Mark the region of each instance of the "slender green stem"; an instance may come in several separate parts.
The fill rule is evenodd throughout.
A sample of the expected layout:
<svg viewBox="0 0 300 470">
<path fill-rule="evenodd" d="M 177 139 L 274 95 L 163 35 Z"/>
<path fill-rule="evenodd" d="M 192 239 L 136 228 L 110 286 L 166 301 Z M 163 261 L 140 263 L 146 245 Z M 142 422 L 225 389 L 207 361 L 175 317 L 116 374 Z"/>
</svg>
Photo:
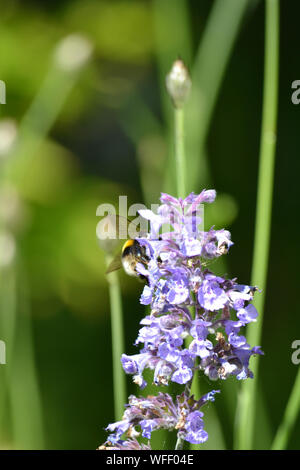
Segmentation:
<svg viewBox="0 0 300 470">
<path fill-rule="evenodd" d="M 183 107 L 179 109 L 175 109 L 175 147 L 176 169 L 177 191 L 178 198 L 179 197 L 185 198 L 187 196 L 186 191 L 186 165 L 184 143 L 184 112 Z"/>
<path fill-rule="evenodd" d="M 0 340 L 5 341 L 6 351 L 5 357 L 6 363 L 5 367 L 0 365 L 0 381 L 1 385 L 0 390 L 0 437 L 3 442 L 8 439 L 7 432 L 7 413 L 8 405 L 12 406 L 13 404 L 9 398 L 9 380 L 10 362 L 12 355 L 15 334 L 17 298 L 16 291 L 16 279 L 15 266 L 11 265 L 11 266 L 4 268 L 0 266 Z"/>
<path fill-rule="evenodd" d="M 254 303 L 260 314 L 258 322 L 250 324 L 247 331 L 247 337 L 250 344 L 260 344 L 263 320 L 269 251 L 272 203 L 276 135 L 278 81 L 279 45 L 279 0 L 266 0 L 266 25 L 264 79 L 263 110 L 258 187 L 253 263 L 252 276 L 252 285 L 258 285 L 262 292 L 258 294 Z M 242 449 L 251 449 L 253 445 L 255 418 L 255 410 L 259 360 L 255 360 L 252 365 L 254 379 L 242 384 L 237 417 L 237 448 Z"/>
<path fill-rule="evenodd" d="M 11 414 L 13 433 L 13 444 L 16 449 L 45 449 L 45 437 L 43 407 L 38 371 L 35 354 L 34 341 L 33 321 L 30 303 L 30 295 L 26 271 L 20 258 L 16 260 L 16 293 L 18 304 L 18 314 L 16 320 L 16 325 L 10 335 L 14 334 L 13 343 L 10 347 L 11 351 L 11 355 L 6 364 L 8 377 L 9 397 L 11 405 Z"/>
<path fill-rule="evenodd" d="M 300 367 L 299 367 L 293 387 L 292 391 L 289 398 L 285 411 L 283 419 L 278 429 L 274 440 L 272 446 L 272 450 L 284 450 L 288 443 L 289 437 L 292 431 L 299 413 L 300 407 Z"/>
<path fill-rule="evenodd" d="M 179 439 L 178 437 L 176 443 L 175 447 L 175 450 L 183 450 L 184 441 L 183 439 L 179 437 Z"/>
<path fill-rule="evenodd" d="M 199 400 L 201 396 L 201 392 L 200 385 L 199 374 L 197 374 L 197 369 L 196 371 L 191 382 L 190 389 L 191 394 L 196 398 L 194 399 Z M 190 444 L 190 446 L 189 446 L 191 450 L 195 450 L 199 449 L 199 446 L 194 444 Z M 192 342 L 192 338 L 190 337 L 186 339 L 186 347 L 188 348 L 191 342 Z M 196 319 L 197 311 L 196 303 L 195 306 L 193 314 L 194 319 Z M 192 296 L 195 303 L 197 302 L 197 297 L 193 292 Z M 194 366 L 197 367 L 199 364 L 199 362 L 196 358 Z"/>
<path fill-rule="evenodd" d="M 124 411 L 124 406 L 127 400 L 125 375 L 121 365 L 121 356 L 124 351 L 124 339 L 123 335 L 124 331 L 123 324 L 123 316 L 122 309 L 121 292 L 119 280 L 117 272 L 112 272 L 108 275 L 109 291 L 111 314 L 112 348 L 113 364 L 113 379 L 114 401 L 114 409 L 116 422 L 122 418 Z M 107 264 L 111 263 L 111 257 L 107 255 Z"/>
</svg>

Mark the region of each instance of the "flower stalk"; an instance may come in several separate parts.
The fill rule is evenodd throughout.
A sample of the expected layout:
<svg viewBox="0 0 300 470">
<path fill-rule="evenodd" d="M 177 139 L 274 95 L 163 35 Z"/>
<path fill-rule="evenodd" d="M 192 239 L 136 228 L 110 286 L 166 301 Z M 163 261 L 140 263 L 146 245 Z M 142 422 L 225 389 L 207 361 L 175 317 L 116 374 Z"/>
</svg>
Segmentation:
<svg viewBox="0 0 300 470">
<path fill-rule="evenodd" d="M 121 294 L 120 284 L 117 272 L 112 272 L 108 275 L 109 295 L 110 300 L 111 322 L 112 346 L 113 372 L 114 408 L 115 414 L 115 419 L 118 420 L 122 417 L 124 410 L 124 405 L 127 396 L 126 391 L 126 383 L 120 360 L 120 358 L 124 350 L 124 339 L 123 334 L 124 330 L 123 325 L 123 318 Z M 110 265 L 112 259 L 110 255 L 107 255 L 107 265 Z"/>
<path fill-rule="evenodd" d="M 210 229 L 207 233 L 198 228 L 203 212 L 202 203 L 212 203 L 216 195 L 214 190 L 204 190 L 198 195 L 192 193 L 183 200 L 163 193 L 156 214 L 150 210 L 140 210 L 139 214 L 150 222 L 150 231 L 142 238 L 136 239 L 145 252 L 144 260 L 136 265 L 136 274 L 147 280 L 140 298 L 141 305 L 150 305 L 150 314 L 140 321 L 141 327 L 134 345 L 141 347 L 139 353 L 132 355 L 122 354 L 123 371 L 133 376 L 133 380 L 142 390 L 148 385 L 143 374 L 146 369 L 153 370 L 153 383 L 158 386 L 168 386 L 173 382 L 185 387 L 183 393 L 173 398 L 167 393 L 160 393 L 156 396 L 138 397 L 130 396 L 121 420 L 109 425 L 107 429 L 110 433 L 106 442 L 101 448 L 114 448 L 125 449 L 134 444 L 132 440 L 140 436 L 150 440 L 152 432 L 161 429 L 177 431 L 177 450 L 183 447 L 183 441 L 197 445 L 201 444 L 209 438 L 204 426 L 202 407 L 209 401 L 214 401 L 217 390 L 212 390 L 201 398 L 191 395 L 191 383 L 196 373 L 203 373 L 211 381 L 224 380 L 234 375 L 240 381 L 254 376 L 248 365 L 252 355 L 263 354 L 259 347 L 251 347 L 240 333 L 241 328 L 256 320 L 258 313 L 251 302 L 257 289 L 213 274 L 207 267 L 207 262 L 226 254 L 233 243 L 229 231 Z M 172 231 L 161 233 L 161 229 L 167 225 Z"/>
<path fill-rule="evenodd" d="M 287 403 L 283 419 L 278 429 L 273 442 L 272 446 L 272 450 L 285 450 L 288 443 L 289 437 L 294 427 L 296 421 L 299 414 L 300 406 L 300 367 L 298 370 L 291 394 Z"/>
<path fill-rule="evenodd" d="M 166 86 L 173 103 L 174 109 L 175 158 L 176 162 L 176 172 L 177 194 L 178 197 L 184 198 L 187 194 L 186 183 L 186 162 L 184 142 L 184 107 L 189 95 L 191 87 L 191 80 L 187 68 L 182 60 L 178 59 L 174 63 L 171 70 L 166 79 Z"/>
<path fill-rule="evenodd" d="M 186 189 L 186 163 L 184 143 L 184 109 L 180 108 L 175 110 L 174 114 L 175 118 L 175 147 L 176 169 L 177 191 L 178 196 L 184 198 L 187 192 Z"/>
<path fill-rule="evenodd" d="M 267 272 L 269 256 L 272 204 L 275 157 L 276 143 L 278 86 L 279 52 L 279 0 L 266 0 L 265 37 L 265 54 L 264 77 L 263 108 L 258 187 L 253 261 L 252 278 L 252 284 L 261 286 L 262 292 L 254 303 L 259 310 L 262 317 L 260 322 L 255 325 L 249 325 L 247 332 L 250 342 L 261 343 L 264 305 L 267 281 Z M 241 392 L 238 409 L 237 420 L 236 447 L 240 449 L 253 449 L 256 408 L 256 400 L 258 373 L 258 361 L 254 365 L 255 379 L 243 385 Z"/>
</svg>

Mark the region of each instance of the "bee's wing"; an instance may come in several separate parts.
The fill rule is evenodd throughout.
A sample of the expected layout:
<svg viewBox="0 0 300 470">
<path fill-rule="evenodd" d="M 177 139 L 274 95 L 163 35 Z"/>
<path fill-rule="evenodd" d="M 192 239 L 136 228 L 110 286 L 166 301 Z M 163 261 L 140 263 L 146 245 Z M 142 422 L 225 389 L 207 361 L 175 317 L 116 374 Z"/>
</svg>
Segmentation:
<svg viewBox="0 0 300 470">
<path fill-rule="evenodd" d="M 109 273 L 119 269 L 122 267 L 122 261 L 121 254 L 117 254 L 114 258 L 110 263 L 106 271 L 106 274 L 110 274 Z"/>
</svg>

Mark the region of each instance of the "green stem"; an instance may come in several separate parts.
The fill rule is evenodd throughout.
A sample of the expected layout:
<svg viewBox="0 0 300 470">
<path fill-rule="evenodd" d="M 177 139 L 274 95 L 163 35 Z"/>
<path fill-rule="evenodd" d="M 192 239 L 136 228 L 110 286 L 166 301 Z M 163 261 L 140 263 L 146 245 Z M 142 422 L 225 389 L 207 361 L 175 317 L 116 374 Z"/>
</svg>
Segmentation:
<svg viewBox="0 0 300 470">
<path fill-rule="evenodd" d="M 249 344 L 260 344 L 263 320 L 269 252 L 271 220 L 273 185 L 276 139 L 277 106 L 279 47 L 279 0 L 266 0 L 266 25 L 265 48 L 263 109 L 258 187 L 253 261 L 252 278 L 252 285 L 258 285 L 262 292 L 258 294 L 254 303 L 260 314 L 258 322 L 250 324 L 247 330 Z M 237 448 L 242 449 L 251 449 L 253 445 L 255 418 L 255 410 L 259 360 L 255 360 L 252 367 L 254 379 L 242 384 L 237 421 Z"/>
<path fill-rule="evenodd" d="M 14 448 L 19 449 L 45 449 L 45 434 L 42 399 L 39 381 L 39 377 L 35 354 L 34 340 L 33 321 L 30 303 L 30 296 L 29 287 L 27 283 L 28 276 L 20 258 L 16 260 L 16 293 L 18 305 L 16 324 L 10 335 L 13 342 L 10 346 L 11 355 L 6 364 L 8 377 L 9 397 L 11 405 L 11 414 L 13 433 L 13 440 Z"/>
<path fill-rule="evenodd" d="M 111 314 L 112 349 L 113 363 L 113 379 L 114 401 L 115 420 L 117 421 L 122 418 L 124 411 L 124 406 L 127 400 L 125 376 L 121 364 L 121 356 L 124 351 L 124 339 L 123 334 L 124 330 L 123 325 L 123 316 L 122 309 L 121 292 L 119 280 L 117 272 L 111 272 L 108 276 L 109 291 Z M 107 255 L 107 264 L 111 263 L 111 257 Z"/>
<path fill-rule="evenodd" d="M 186 163 L 184 145 L 184 112 L 182 108 L 178 109 L 175 109 L 175 148 L 176 170 L 177 192 L 178 197 L 184 198 L 187 196 L 186 191 Z"/>
<path fill-rule="evenodd" d="M 176 444 L 175 446 L 175 450 L 183 450 L 184 440 L 181 438 L 177 438 Z"/>
<path fill-rule="evenodd" d="M 9 379 L 10 363 L 12 355 L 15 334 L 17 298 L 16 291 L 16 279 L 15 266 L 11 264 L 11 266 L 4 268 L 0 266 L 0 340 L 5 341 L 6 349 L 6 365 L 0 365 L 0 381 L 1 385 L 0 390 L 0 437 L 2 442 L 4 442 L 8 439 L 7 430 L 7 415 L 8 406 L 14 406 L 9 396 Z"/>
<path fill-rule="evenodd" d="M 291 433 L 296 421 L 300 408 L 300 368 L 299 366 L 295 381 L 295 382 L 286 407 L 283 419 L 278 429 L 274 440 L 272 446 L 272 450 L 284 450 L 286 447 Z"/>
</svg>

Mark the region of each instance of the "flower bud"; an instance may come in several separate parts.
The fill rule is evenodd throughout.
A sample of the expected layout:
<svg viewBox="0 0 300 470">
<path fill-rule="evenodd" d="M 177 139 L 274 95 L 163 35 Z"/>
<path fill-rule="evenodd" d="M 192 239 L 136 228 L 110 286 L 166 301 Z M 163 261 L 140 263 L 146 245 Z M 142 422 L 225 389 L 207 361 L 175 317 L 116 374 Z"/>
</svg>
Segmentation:
<svg viewBox="0 0 300 470">
<path fill-rule="evenodd" d="M 84 66 L 91 56 L 93 47 L 90 41 L 84 37 L 79 34 L 70 34 L 61 40 L 58 44 L 55 50 L 55 60 L 57 65 L 63 70 L 67 72 L 72 72 L 77 70 Z"/>
<path fill-rule="evenodd" d="M 184 63 L 181 59 L 177 59 L 174 63 L 169 73 L 166 78 L 166 84 L 167 90 L 172 99 L 173 103 L 176 108 L 180 108 L 184 105 L 187 100 L 191 87 L 192 82 L 191 81 L 188 70 Z"/>
</svg>

